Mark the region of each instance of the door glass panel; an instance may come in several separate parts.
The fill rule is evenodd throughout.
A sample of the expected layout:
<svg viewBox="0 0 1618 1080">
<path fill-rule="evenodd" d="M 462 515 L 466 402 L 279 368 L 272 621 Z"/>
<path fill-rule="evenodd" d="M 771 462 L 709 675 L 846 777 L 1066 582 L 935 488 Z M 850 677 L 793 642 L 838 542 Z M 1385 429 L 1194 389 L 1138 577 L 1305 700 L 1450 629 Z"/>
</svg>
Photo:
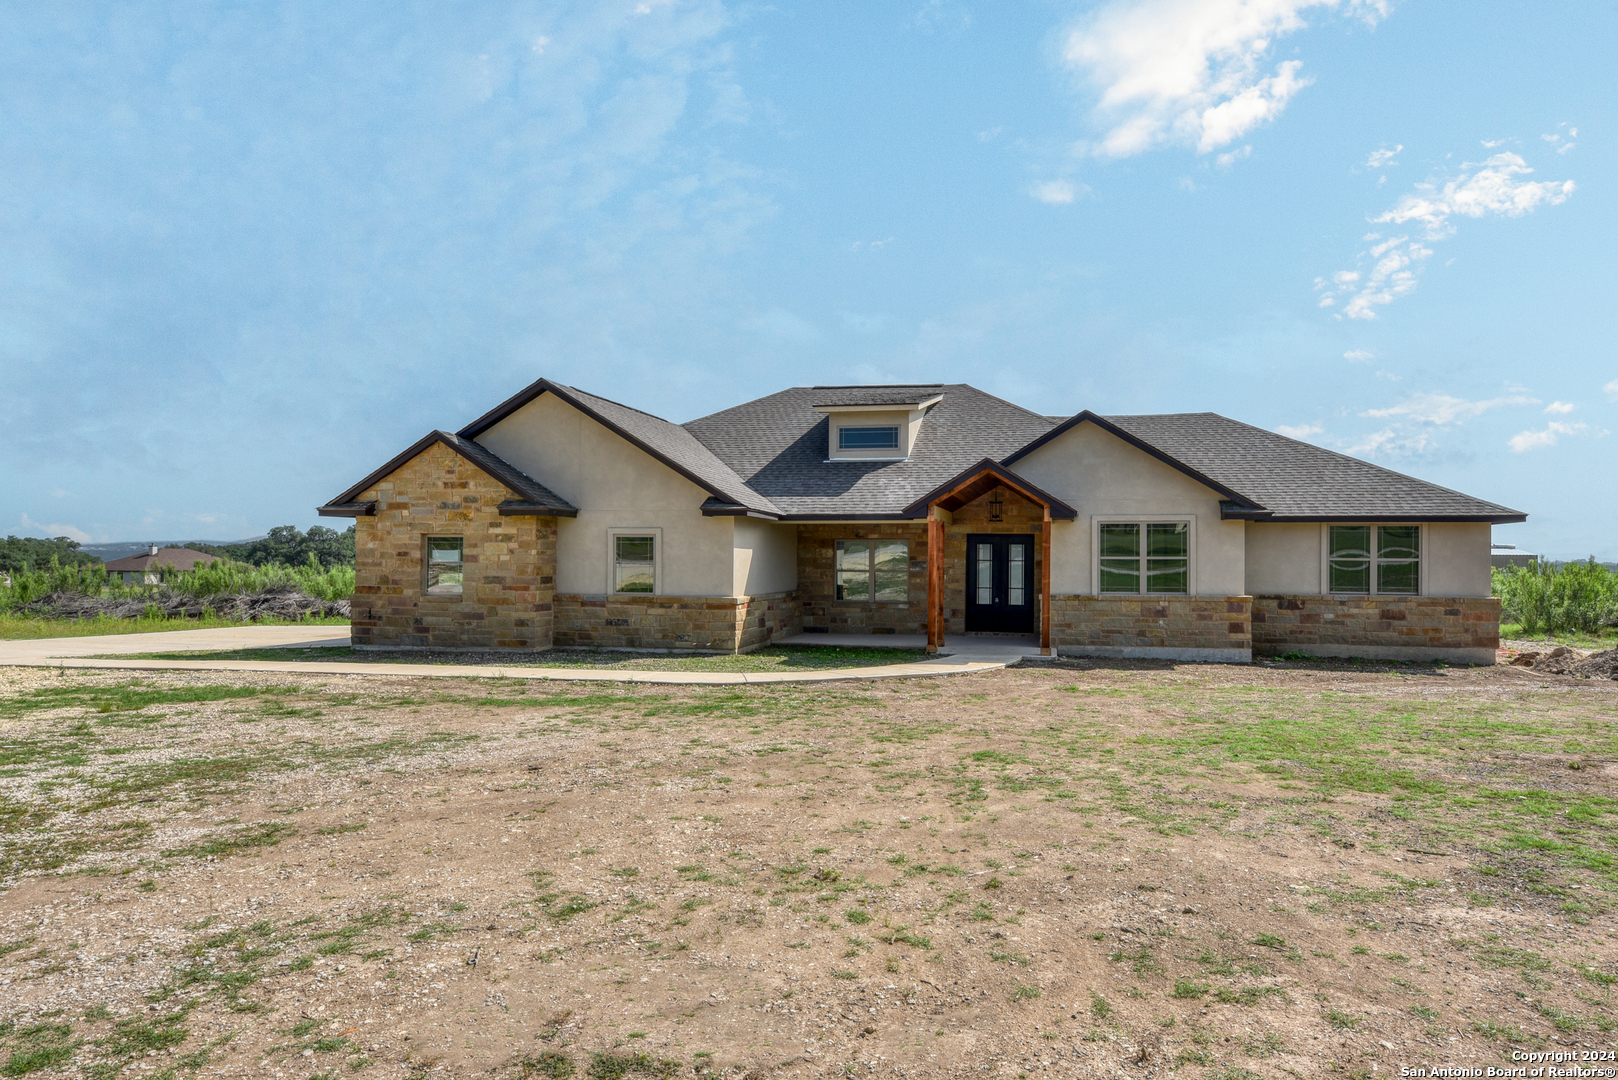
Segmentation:
<svg viewBox="0 0 1618 1080">
<path fill-rule="evenodd" d="M 976 570 L 976 604 L 984 606 L 991 605 L 993 601 L 993 544 L 981 543 L 977 545 Z"/>
<path fill-rule="evenodd" d="M 1009 606 L 1022 606 L 1026 603 L 1025 592 L 1025 546 L 1021 544 L 1009 544 L 1008 549 L 1008 591 L 1007 602 Z"/>
</svg>

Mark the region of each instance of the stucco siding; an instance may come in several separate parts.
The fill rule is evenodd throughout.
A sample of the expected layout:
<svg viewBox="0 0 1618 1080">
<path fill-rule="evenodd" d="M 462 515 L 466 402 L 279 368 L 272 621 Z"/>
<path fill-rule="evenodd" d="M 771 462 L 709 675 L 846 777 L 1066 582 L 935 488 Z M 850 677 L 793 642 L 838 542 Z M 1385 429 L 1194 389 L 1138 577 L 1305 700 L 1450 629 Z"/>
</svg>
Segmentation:
<svg viewBox="0 0 1618 1080">
<path fill-rule="evenodd" d="M 1192 588 L 1196 595 L 1218 596 L 1241 595 L 1246 591 L 1244 522 L 1221 520 L 1218 493 L 1091 423 L 1081 423 L 1013 464 L 1014 471 L 1079 511 L 1076 521 L 1056 523 L 1052 533 L 1052 594 L 1095 595 L 1092 549 L 1096 518 L 1137 516 L 1144 520 L 1178 517 L 1194 520 L 1195 580 Z"/>
<path fill-rule="evenodd" d="M 1318 594 L 1324 591 L 1322 583 L 1322 526 L 1317 523 L 1268 523 L 1248 522 L 1246 526 L 1246 592 L 1251 595 L 1278 594 Z"/>
<path fill-rule="evenodd" d="M 733 558 L 734 562 L 733 595 L 744 596 L 793 592 L 798 585 L 797 554 L 798 542 L 796 526 L 747 518 L 734 518 Z"/>
<path fill-rule="evenodd" d="M 1487 523 L 1432 523 L 1425 528 L 1426 554 L 1425 592 L 1430 595 L 1460 597 L 1488 597 L 1492 590 L 1491 563 L 1491 525 Z"/>
<path fill-rule="evenodd" d="M 662 541 L 659 594 L 675 596 L 734 596 L 733 518 L 701 516 L 699 508 L 709 493 L 552 394 L 543 394 L 481 434 L 476 441 L 580 508 L 576 519 L 558 519 L 557 592 L 600 596 L 609 590 L 609 529 L 658 528 Z"/>
</svg>

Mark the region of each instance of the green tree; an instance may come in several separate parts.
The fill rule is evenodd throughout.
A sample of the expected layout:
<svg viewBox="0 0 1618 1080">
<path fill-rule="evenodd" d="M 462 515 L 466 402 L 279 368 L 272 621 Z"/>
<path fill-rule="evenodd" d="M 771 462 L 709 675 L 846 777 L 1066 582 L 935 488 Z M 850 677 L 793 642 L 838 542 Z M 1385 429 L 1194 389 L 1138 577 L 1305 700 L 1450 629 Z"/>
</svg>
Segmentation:
<svg viewBox="0 0 1618 1080">
<path fill-rule="evenodd" d="M 79 543 L 67 537 L 44 539 L 19 537 L 12 535 L 0 542 L 0 570 L 9 573 L 47 568 L 53 555 L 62 566 L 99 564 L 102 559 L 79 550 Z"/>
</svg>

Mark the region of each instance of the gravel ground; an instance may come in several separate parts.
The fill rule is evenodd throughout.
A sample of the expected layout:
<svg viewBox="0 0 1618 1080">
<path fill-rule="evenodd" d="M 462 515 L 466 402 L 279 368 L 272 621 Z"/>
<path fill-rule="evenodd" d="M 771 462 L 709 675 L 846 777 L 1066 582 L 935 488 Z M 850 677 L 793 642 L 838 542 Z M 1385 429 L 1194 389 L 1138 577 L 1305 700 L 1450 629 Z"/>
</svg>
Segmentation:
<svg viewBox="0 0 1618 1080">
<path fill-rule="evenodd" d="M 110 674 L 0 668 L 4 863 L 0 863 L 0 1069 L 7 1075 L 337 1077 L 513 1076 L 1395 1076 L 1403 1066 L 1503 1064 L 1513 1050 L 1613 1049 L 1615 952 L 1612 925 L 1617 685 L 1504 667 L 1479 670 L 1278 663 L 1239 667 L 1145 664 L 1057 664 L 962 678 L 783 688 L 556 687 L 393 678 L 164 673 L 133 681 Z"/>
</svg>

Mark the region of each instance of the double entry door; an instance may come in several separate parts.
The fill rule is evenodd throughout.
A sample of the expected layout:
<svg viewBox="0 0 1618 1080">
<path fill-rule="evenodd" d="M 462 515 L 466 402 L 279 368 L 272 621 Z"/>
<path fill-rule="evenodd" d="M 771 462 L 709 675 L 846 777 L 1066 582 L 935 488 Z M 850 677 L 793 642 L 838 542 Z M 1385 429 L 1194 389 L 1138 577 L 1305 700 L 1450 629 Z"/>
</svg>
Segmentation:
<svg viewBox="0 0 1618 1080">
<path fill-rule="evenodd" d="M 966 614 L 966 632 L 1033 633 L 1035 628 L 1034 536 L 1015 534 L 972 534 L 967 537 Z"/>
</svg>

